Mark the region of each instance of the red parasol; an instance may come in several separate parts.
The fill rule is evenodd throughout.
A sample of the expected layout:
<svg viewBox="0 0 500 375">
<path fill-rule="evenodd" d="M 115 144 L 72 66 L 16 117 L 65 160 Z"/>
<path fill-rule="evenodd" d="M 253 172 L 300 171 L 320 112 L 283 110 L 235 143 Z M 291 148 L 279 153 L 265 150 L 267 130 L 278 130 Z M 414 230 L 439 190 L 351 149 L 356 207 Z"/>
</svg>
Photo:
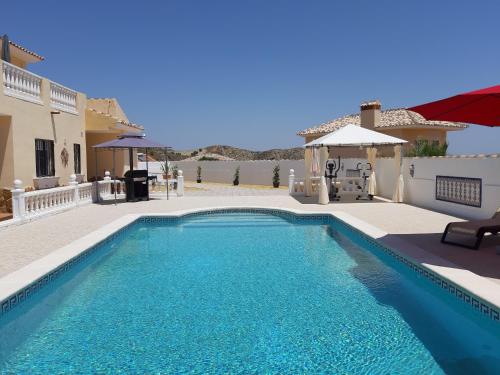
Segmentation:
<svg viewBox="0 0 500 375">
<path fill-rule="evenodd" d="M 408 109 L 418 113 L 428 120 L 462 122 L 477 124 L 493 127 L 500 126 L 500 85 L 456 95 L 451 97 L 409 108 Z"/>
</svg>

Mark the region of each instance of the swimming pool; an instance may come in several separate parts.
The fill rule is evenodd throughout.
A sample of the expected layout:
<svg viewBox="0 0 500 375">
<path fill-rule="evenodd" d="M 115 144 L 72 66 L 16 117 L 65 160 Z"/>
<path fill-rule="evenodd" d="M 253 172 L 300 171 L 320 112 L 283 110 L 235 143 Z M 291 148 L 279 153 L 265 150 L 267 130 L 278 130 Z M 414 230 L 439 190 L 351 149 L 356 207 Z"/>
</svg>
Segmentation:
<svg viewBox="0 0 500 375">
<path fill-rule="evenodd" d="M 0 370 L 6 373 L 126 372 L 131 373 L 238 372 L 416 373 L 495 373 L 500 367 L 500 326 L 428 281 L 391 256 L 379 250 L 331 217 L 314 216 L 305 218 L 254 211 L 201 214 L 183 218 L 141 218 L 109 241 L 102 244 L 87 257 L 0 319 Z"/>
</svg>

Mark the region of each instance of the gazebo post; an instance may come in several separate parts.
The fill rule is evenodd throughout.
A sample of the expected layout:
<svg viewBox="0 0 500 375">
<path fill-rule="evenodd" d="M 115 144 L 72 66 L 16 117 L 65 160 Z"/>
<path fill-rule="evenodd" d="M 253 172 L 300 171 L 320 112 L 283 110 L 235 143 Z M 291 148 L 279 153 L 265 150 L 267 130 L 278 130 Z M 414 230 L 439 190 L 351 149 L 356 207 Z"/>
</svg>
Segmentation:
<svg viewBox="0 0 500 375">
<path fill-rule="evenodd" d="M 402 145 L 395 145 L 394 148 L 394 155 L 396 171 L 396 181 L 394 190 L 392 200 L 397 203 L 402 203 L 404 200 L 404 179 L 402 171 L 403 153 L 403 149 Z"/>
<path fill-rule="evenodd" d="M 322 146 L 320 149 L 320 177 L 319 196 L 318 203 L 325 205 L 329 203 L 329 199 L 328 188 L 326 184 L 325 172 L 326 168 L 326 163 L 328 159 L 329 154 L 328 147 Z"/>
<path fill-rule="evenodd" d="M 371 170 L 369 181 L 368 190 L 368 194 L 374 196 L 377 194 L 376 173 L 376 164 L 377 148 L 375 148 L 373 144 L 366 149 L 367 153 L 367 157 L 368 163 L 370 163 L 372 169 Z"/>
<path fill-rule="evenodd" d="M 307 197 L 312 195 L 311 176 L 311 172 L 312 152 L 312 148 L 308 147 L 306 147 L 304 154 L 305 171 L 304 186 L 304 195 Z"/>
</svg>

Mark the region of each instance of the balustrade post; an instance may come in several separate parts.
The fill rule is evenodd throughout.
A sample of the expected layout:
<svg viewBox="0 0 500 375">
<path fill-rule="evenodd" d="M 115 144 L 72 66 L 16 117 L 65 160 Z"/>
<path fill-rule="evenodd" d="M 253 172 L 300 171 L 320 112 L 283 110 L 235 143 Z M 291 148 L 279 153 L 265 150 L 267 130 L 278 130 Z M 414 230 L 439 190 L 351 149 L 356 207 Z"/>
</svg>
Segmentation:
<svg viewBox="0 0 500 375">
<path fill-rule="evenodd" d="M 71 174 L 69 178 L 69 185 L 73 187 L 73 205 L 77 206 L 79 203 L 79 185 L 77 181 L 76 180 L 76 176 L 75 174 Z"/>
<path fill-rule="evenodd" d="M 12 196 L 12 200 L 13 220 L 24 220 L 26 215 L 25 202 L 25 191 L 22 187 L 22 181 L 17 179 L 14 182 L 14 189 L 11 190 Z"/>
<path fill-rule="evenodd" d="M 177 195 L 178 197 L 182 197 L 184 194 L 184 179 L 183 172 L 182 170 L 178 170 L 177 181 Z"/>
<path fill-rule="evenodd" d="M 294 192 L 295 177 L 294 173 L 294 169 L 290 169 L 289 176 L 289 195 L 292 195 Z"/>
</svg>

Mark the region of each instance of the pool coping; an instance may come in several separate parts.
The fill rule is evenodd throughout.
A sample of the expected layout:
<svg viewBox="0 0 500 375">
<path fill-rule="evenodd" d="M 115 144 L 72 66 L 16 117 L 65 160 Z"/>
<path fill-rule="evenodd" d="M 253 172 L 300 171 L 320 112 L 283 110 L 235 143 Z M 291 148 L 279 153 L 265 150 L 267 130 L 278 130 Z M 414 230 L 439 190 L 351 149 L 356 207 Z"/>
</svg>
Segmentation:
<svg viewBox="0 0 500 375">
<path fill-rule="evenodd" d="M 495 283 L 470 271 L 464 269 L 419 247 L 380 229 L 347 213 L 340 211 L 332 212 L 308 211 L 279 207 L 247 206 L 219 206 L 181 210 L 165 213 L 150 213 L 128 214 L 64 246 L 16 271 L 0 278 L 0 316 L 28 297 L 23 292 L 41 280 L 45 280 L 53 271 L 57 270 L 70 263 L 81 255 L 142 217 L 155 217 L 180 218 L 190 214 L 245 210 L 259 210 L 273 212 L 289 213 L 299 216 L 330 216 L 345 224 L 353 230 L 365 235 L 367 239 L 413 269 L 483 313 L 495 321 L 500 321 L 500 293 L 494 291 L 499 288 Z"/>
</svg>

